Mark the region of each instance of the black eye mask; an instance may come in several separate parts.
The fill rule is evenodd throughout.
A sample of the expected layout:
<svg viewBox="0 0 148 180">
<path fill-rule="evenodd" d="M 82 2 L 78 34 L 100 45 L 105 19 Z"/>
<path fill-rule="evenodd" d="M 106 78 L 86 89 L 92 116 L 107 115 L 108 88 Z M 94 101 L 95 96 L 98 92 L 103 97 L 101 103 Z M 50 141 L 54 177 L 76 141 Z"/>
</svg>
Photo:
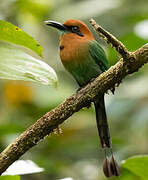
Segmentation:
<svg viewBox="0 0 148 180">
<path fill-rule="evenodd" d="M 78 26 L 69 26 L 63 25 L 66 26 L 69 31 L 78 35 L 82 37 L 84 36 L 82 32 L 80 30 Z"/>
</svg>

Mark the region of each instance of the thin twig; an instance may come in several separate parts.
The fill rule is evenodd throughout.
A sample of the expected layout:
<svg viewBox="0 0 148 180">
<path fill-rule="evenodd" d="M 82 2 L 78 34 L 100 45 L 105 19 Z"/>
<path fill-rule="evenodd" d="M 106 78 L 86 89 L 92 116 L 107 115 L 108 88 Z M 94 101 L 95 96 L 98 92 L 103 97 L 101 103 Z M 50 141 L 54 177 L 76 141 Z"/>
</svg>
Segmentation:
<svg viewBox="0 0 148 180">
<path fill-rule="evenodd" d="M 114 36 L 105 30 L 99 25 L 98 25 L 94 19 L 90 19 L 90 22 L 91 24 L 98 33 L 100 37 L 102 37 L 107 43 L 111 43 L 113 47 L 116 47 L 114 48 L 118 51 L 116 52 L 119 52 L 124 59 L 128 60 L 131 55 L 131 54 L 123 44 L 124 43 L 122 43 Z"/>
</svg>

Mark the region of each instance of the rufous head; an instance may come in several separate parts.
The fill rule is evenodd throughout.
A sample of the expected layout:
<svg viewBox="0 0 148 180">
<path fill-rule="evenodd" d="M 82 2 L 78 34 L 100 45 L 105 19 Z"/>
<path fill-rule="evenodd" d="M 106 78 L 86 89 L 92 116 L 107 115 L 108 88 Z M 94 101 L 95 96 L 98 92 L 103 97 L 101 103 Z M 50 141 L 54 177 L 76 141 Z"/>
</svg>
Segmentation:
<svg viewBox="0 0 148 180">
<path fill-rule="evenodd" d="M 73 19 L 69 19 L 71 20 L 68 20 L 63 24 L 53 21 L 45 21 L 46 25 L 48 25 L 56 28 L 62 32 L 62 34 L 66 34 L 67 33 L 72 36 L 74 35 L 78 35 L 76 37 L 82 38 L 86 38 L 86 37 L 90 39 L 94 39 L 94 38 L 91 32 L 87 26 L 87 25 L 82 22 L 83 21 Z"/>
</svg>

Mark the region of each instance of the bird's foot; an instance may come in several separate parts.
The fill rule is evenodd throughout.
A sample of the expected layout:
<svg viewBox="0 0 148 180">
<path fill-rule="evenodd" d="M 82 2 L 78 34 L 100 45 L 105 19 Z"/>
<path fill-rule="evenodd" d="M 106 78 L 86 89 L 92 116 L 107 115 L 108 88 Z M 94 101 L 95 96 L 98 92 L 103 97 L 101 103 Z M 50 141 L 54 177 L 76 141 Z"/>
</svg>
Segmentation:
<svg viewBox="0 0 148 180">
<path fill-rule="evenodd" d="M 92 82 L 97 78 L 93 78 L 89 81 Z"/>
<path fill-rule="evenodd" d="M 77 94 L 81 89 L 85 87 L 86 86 L 83 86 L 79 87 L 76 91 Z"/>
<path fill-rule="evenodd" d="M 110 89 L 113 95 L 114 95 L 115 89 L 115 87 L 113 87 Z"/>
<path fill-rule="evenodd" d="M 82 85 L 84 86 L 79 87 L 76 92 L 80 91 L 80 90 L 86 86 L 87 85 Z M 92 78 L 89 82 L 89 83 L 94 81 L 96 78 Z"/>
<path fill-rule="evenodd" d="M 77 94 L 82 88 L 83 87 L 79 87 L 76 91 Z"/>
</svg>

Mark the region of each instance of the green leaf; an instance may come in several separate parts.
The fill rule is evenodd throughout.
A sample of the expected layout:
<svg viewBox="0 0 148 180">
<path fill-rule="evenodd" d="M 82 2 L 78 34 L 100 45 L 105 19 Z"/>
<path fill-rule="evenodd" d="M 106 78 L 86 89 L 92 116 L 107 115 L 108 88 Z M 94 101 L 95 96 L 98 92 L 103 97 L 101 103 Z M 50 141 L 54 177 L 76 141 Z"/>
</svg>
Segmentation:
<svg viewBox="0 0 148 180">
<path fill-rule="evenodd" d="M 2 175 L 2 176 L 9 175 L 23 175 L 28 174 L 39 173 L 44 171 L 44 169 L 39 167 L 37 164 L 30 160 L 19 160 L 15 161 L 12 165 L 11 164 L 8 168 Z"/>
<path fill-rule="evenodd" d="M 1 176 L 0 179 L 1 180 L 20 180 L 20 176 L 14 175 L 16 176 L 6 175 L 5 176 Z"/>
<path fill-rule="evenodd" d="M 42 57 L 42 50 L 43 52 L 42 48 L 38 42 L 37 42 L 29 35 L 16 26 L 6 21 L 2 20 L 0 20 L 0 40 L 1 40 L 12 43 L 26 47 L 32 50 L 38 54 L 38 55 Z"/>
<path fill-rule="evenodd" d="M 148 155 L 141 155 L 139 156 L 134 156 L 130 158 L 126 159 L 128 160 L 123 161 L 122 166 L 123 167 L 127 169 L 136 175 L 140 177 L 144 180 L 147 180 L 148 178 Z"/>
<path fill-rule="evenodd" d="M 52 85 L 56 87 L 57 85 L 57 77 L 55 72 L 49 65 L 44 62 L 33 57 L 27 54 L 17 47 L 15 47 L 5 43 L 0 43 L 0 77 L 1 79 L 20 80 L 29 81 L 38 82 L 45 85 Z"/>
<path fill-rule="evenodd" d="M 143 180 L 137 176 L 130 171 L 126 170 L 128 169 L 123 168 L 122 167 L 121 174 L 118 178 L 116 177 L 112 177 L 111 180 Z"/>
<path fill-rule="evenodd" d="M 121 174 L 118 178 L 116 177 L 112 177 L 111 180 L 143 180 L 137 176 L 130 171 L 126 170 L 128 169 L 123 168 L 122 167 Z"/>
</svg>

